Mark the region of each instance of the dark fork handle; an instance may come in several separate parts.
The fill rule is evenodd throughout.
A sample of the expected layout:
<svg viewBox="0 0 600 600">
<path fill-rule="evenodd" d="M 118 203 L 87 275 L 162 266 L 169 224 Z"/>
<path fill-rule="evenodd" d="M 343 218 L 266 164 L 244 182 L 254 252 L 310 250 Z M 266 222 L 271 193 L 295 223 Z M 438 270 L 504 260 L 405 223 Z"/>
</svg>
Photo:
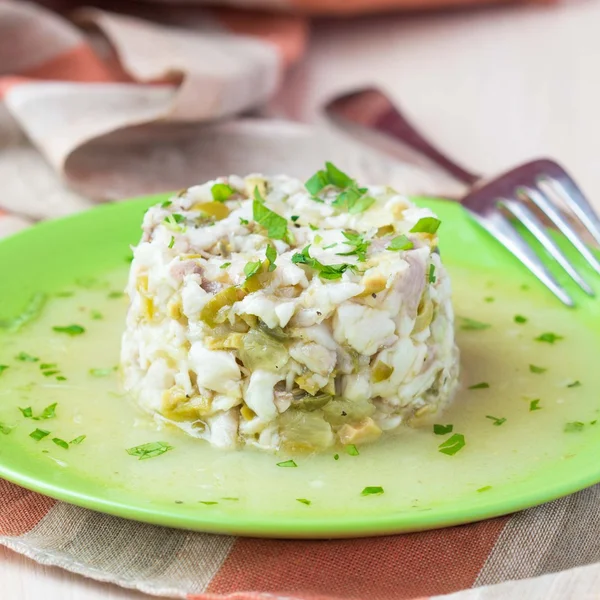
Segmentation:
<svg viewBox="0 0 600 600">
<path fill-rule="evenodd" d="M 375 88 L 365 88 L 339 97 L 328 103 L 325 109 L 328 115 L 340 125 L 344 126 L 344 122 L 369 128 L 399 141 L 429 159 L 455 178 L 469 186 L 473 185 L 480 177 L 466 170 L 451 160 L 440 151 L 419 132 L 393 103 L 379 90 Z"/>
</svg>

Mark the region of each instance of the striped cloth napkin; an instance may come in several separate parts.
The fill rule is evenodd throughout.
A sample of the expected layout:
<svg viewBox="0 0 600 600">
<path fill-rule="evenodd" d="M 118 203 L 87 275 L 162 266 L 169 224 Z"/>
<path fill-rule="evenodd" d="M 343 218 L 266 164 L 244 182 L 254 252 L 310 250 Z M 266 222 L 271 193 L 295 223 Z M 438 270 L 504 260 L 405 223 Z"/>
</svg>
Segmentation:
<svg viewBox="0 0 600 600">
<path fill-rule="evenodd" d="M 39 220 L 85 209 L 97 201 L 177 188 L 196 182 L 199 166 L 208 159 L 206 122 L 253 110 L 267 101 L 276 90 L 286 69 L 303 55 L 308 30 L 306 18 L 275 12 L 270 15 L 176 5 L 167 9 L 159 3 L 114 3 L 123 13 L 73 7 L 63 0 L 53 7 L 69 13 L 69 19 L 36 4 L 0 0 L 0 178 L 2 182 L 0 237 Z M 0 480 L 0 543 L 43 564 L 59 566 L 85 576 L 164 597 L 199 599 L 275 599 L 298 600 L 438 598 L 447 593 L 458 600 L 510 599 L 551 600 L 600 598 L 600 489 L 599 485 L 555 502 L 508 517 L 438 531 L 360 540 L 308 541 L 257 540 L 187 532 L 128 521 L 58 502 Z M 269 0 L 245 3 L 280 10 L 288 6 L 312 12 L 355 12 L 399 6 L 426 6 L 425 0 Z M 411 191 L 433 191 L 426 178 L 418 177 Z"/>
</svg>

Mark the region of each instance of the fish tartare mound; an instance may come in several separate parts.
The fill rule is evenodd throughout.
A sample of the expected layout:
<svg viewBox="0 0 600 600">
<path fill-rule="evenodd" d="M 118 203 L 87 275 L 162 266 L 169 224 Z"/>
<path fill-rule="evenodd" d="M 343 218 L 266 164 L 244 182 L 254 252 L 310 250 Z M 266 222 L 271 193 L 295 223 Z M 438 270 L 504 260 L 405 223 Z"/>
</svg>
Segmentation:
<svg viewBox="0 0 600 600">
<path fill-rule="evenodd" d="M 418 207 L 387 186 L 362 186 L 330 163 L 305 183 L 286 176 L 229 176 L 192 187 L 149 209 L 144 218 L 142 239 L 135 248 L 127 291 L 131 301 L 122 342 L 121 358 L 125 387 L 145 410 L 220 448 L 250 445 L 269 450 L 320 451 L 336 445 L 369 443 L 405 424 L 427 422 L 451 400 L 458 380 L 458 353 L 454 340 L 450 282 L 437 250 L 439 221 L 429 209 Z"/>
</svg>

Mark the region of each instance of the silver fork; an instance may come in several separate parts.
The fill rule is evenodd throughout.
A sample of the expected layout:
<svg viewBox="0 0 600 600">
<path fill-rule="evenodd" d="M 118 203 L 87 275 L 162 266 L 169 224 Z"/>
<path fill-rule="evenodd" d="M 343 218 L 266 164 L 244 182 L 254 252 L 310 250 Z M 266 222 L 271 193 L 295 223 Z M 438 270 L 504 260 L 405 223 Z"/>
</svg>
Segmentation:
<svg viewBox="0 0 600 600">
<path fill-rule="evenodd" d="M 381 144 L 381 138 L 373 133 L 390 137 L 430 160 L 456 179 L 467 185 L 470 189 L 460 202 L 473 218 L 512 253 L 567 306 L 574 306 L 573 299 L 554 277 L 513 225 L 513 221 L 519 221 L 542 245 L 549 254 L 568 274 L 587 295 L 594 296 L 594 291 L 576 268 L 564 254 L 547 231 L 538 214 L 543 213 L 565 236 L 599 275 L 600 263 L 554 201 L 561 199 L 571 211 L 574 218 L 580 222 L 600 245 L 600 219 L 575 182 L 561 166 L 549 159 L 538 159 L 519 166 L 493 179 L 486 180 L 464 169 L 435 148 L 407 119 L 395 105 L 378 89 L 366 88 L 336 97 L 325 105 L 325 114 L 339 127 L 368 143 L 389 150 L 389 144 Z"/>
</svg>

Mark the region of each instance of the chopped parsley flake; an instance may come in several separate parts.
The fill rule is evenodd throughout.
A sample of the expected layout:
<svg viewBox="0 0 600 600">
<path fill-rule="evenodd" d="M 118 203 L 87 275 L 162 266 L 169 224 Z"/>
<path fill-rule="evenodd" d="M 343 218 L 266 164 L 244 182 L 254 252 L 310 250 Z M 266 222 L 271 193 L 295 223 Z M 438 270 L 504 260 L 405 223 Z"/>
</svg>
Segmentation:
<svg viewBox="0 0 600 600">
<path fill-rule="evenodd" d="M 218 268 L 223 269 L 224 269 L 228 268 L 231 264 L 231 262 L 225 262 Z"/>
<path fill-rule="evenodd" d="M 441 444 L 440 444 L 438 448 L 439 452 L 449 455 L 454 455 L 463 448 L 466 444 L 465 439 L 463 434 L 453 434 L 452 436 Z"/>
<path fill-rule="evenodd" d="M 24 310 L 19 315 L 7 320 L 0 320 L 0 329 L 5 329 L 11 332 L 16 332 L 24 326 L 38 317 L 41 313 L 48 298 L 47 294 L 39 292 L 33 295 Z"/>
<path fill-rule="evenodd" d="M 405 235 L 401 235 L 394 237 L 386 247 L 387 250 L 392 251 L 400 251 L 412 249 L 414 247 L 414 243 Z"/>
<path fill-rule="evenodd" d="M 86 435 L 80 435 L 69 442 L 70 445 L 78 445 L 82 443 L 86 438 Z"/>
<path fill-rule="evenodd" d="M 493 416 L 487 415 L 486 414 L 486 418 L 491 420 L 493 421 L 493 425 L 498 426 L 500 426 L 508 419 L 504 418 L 498 418 Z"/>
<path fill-rule="evenodd" d="M 311 177 L 305 184 L 306 189 L 314 196 L 318 194 L 323 189 L 329 185 L 339 188 L 345 188 L 354 184 L 354 180 L 330 162 L 326 162 L 325 166 L 325 170 L 320 170 Z"/>
<path fill-rule="evenodd" d="M 567 385 L 566 387 L 570 388 L 574 388 L 579 387 L 582 385 L 580 381 L 578 380 L 575 381 Z"/>
<path fill-rule="evenodd" d="M 108 298 L 111 299 L 116 299 L 124 297 L 124 292 L 120 291 L 113 291 L 108 294 Z"/>
<path fill-rule="evenodd" d="M 276 466 L 280 467 L 289 468 L 293 468 L 297 467 L 297 465 L 294 460 L 291 459 L 289 460 L 277 463 Z"/>
<path fill-rule="evenodd" d="M 37 441 L 39 441 L 44 438 L 47 437 L 50 433 L 49 431 L 40 429 L 38 428 L 29 434 L 30 437 Z"/>
<path fill-rule="evenodd" d="M 253 262 L 248 262 L 244 267 L 244 273 L 246 276 L 246 280 L 247 280 L 254 275 L 260 270 L 262 265 L 261 261 L 255 261 Z"/>
<path fill-rule="evenodd" d="M 564 432 L 580 432 L 584 429 L 585 425 L 583 422 L 576 421 L 574 422 L 570 422 L 566 423 L 564 428 Z"/>
<path fill-rule="evenodd" d="M 485 302 L 490 303 L 495 301 L 495 298 L 490 296 L 491 297 L 485 297 L 484 300 Z"/>
<path fill-rule="evenodd" d="M 56 375 L 61 372 L 58 370 L 48 370 L 50 371 L 45 371 L 42 373 L 45 377 L 49 377 L 55 375 Z"/>
<path fill-rule="evenodd" d="M 115 365 L 114 367 L 106 368 L 92 368 L 89 370 L 89 374 L 95 377 L 106 377 L 118 369 Z"/>
<path fill-rule="evenodd" d="M 375 495 L 380 495 L 384 493 L 384 491 L 383 487 L 379 486 L 367 486 L 362 490 L 361 495 L 362 496 Z"/>
<path fill-rule="evenodd" d="M 274 271 L 276 268 L 275 260 L 277 259 L 277 252 L 274 246 L 269 244 L 266 249 L 266 257 L 269 263 L 268 270 L 270 272 Z"/>
<path fill-rule="evenodd" d="M 283 240 L 289 237 L 286 219 L 274 212 L 264 205 L 264 200 L 260 195 L 259 189 L 255 187 L 254 191 L 253 210 L 253 218 L 256 222 L 267 230 L 267 234 L 269 238 Z"/>
<path fill-rule="evenodd" d="M 100 311 L 94 310 L 92 310 L 91 313 L 91 318 L 95 320 L 99 320 L 103 319 L 103 315 Z"/>
<path fill-rule="evenodd" d="M 292 222 L 296 223 L 300 217 L 297 215 L 292 215 L 290 218 Z"/>
<path fill-rule="evenodd" d="M 15 360 L 21 361 L 24 362 L 30 362 L 34 363 L 39 361 L 39 358 L 22 351 L 17 355 L 15 356 Z"/>
<path fill-rule="evenodd" d="M 523 324 L 527 322 L 528 320 L 527 318 L 521 315 L 515 315 L 514 320 L 515 322 L 519 324 Z"/>
<path fill-rule="evenodd" d="M 479 493 L 487 491 L 493 488 L 489 485 L 486 486 L 482 487 L 476 490 Z"/>
<path fill-rule="evenodd" d="M 367 188 L 358 188 L 355 182 L 344 191 L 333 201 L 332 206 L 341 209 L 347 210 L 349 214 L 358 214 L 364 212 L 375 203 L 375 199 L 369 196 L 363 195 L 367 192 Z"/>
<path fill-rule="evenodd" d="M 536 399 L 531 401 L 530 402 L 529 411 L 531 412 L 533 411 L 540 410 L 543 408 L 539 406 L 540 399 Z"/>
<path fill-rule="evenodd" d="M 220 499 L 224 500 L 229 501 L 239 501 L 239 498 L 237 497 L 223 497 Z"/>
<path fill-rule="evenodd" d="M 299 502 L 306 505 L 311 505 L 311 501 L 303 498 L 297 498 L 299 499 L 295 499 Z"/>
<path fill-rule="evenodd" d="M 162 202 L 161 205 L 162 208 L 168 208 L 172 203 L 172 201 L 170 200 L 166 200 Z"/>
<path fill-rule="evenodd" d="M 320 244 L 323 240 L 322 236 L 318 234 L 315 236 L 314 237 L 313 242 L 316 244 Z"/>
<path fill-rule="evenodd" d="M 249 221 L 246 219 L 240 217 L 239 219 L 240 225 L 241 225 L 245 226 L 249 224 Z"/>
<path fill-rule="evenodd" d="M 304 264 L 318 271 L 321 279 L 332 280 L 340 279 L 345 271 L 349 269 L 351 270 L 355 269 L 354 265 L 345 263 L 333 265 L 325 265 L 316 259 L 311 257 L 309 253 L 310 245 L 305 247 L 301 253 L 295 253 L 292 257 L 292 262 L 295 264 Z"/>
<path fill-rule="evenodd" d="M 490 387 L 489 383 L 485 382 L 483 382 L 469 386 L 468 390 L 482 389 L 486 389 Z"/>
<path fill-rule="evenodd" d="M 335 461 L 339 460 L 339 454 L 335 453 L 337 454 L 334 454 L 334 457 L 333 457 Z"/>
<path fill-rule="evenodd" d="M 173 248 L 175 241 L 175 237 L 173 236 L 171 236 L 170 241 L 168 245 L 169 250 L 170 249 Z"/>
<path fill-rule="evenodd" d="M 346 451 L 348 455 L 353 456 L 357 456 L 360 454 L 355 444 L 351 444 L 346 446 Z"/>
<path fill-rule="evenodd" d="M 75 324 L 65 326 L 53 326 L 53 331 L 60 333 L 64 333 L 70 336 L 74 336 L 82 334 L 86 331 L 82 326 Z"/>
<path fill-rule="evenodd" d="M 185 217 L 180 214 L 175 213 L 166 217 L 163 221 L 166 227 L 173 231 L 178 232 L 183 232 L 186 228 L 180 224 L 185 221 Z"/>
<path fill-rule="evenodd" d="M 492 325 L 485 323 L 469 318 L 465 317 L 458 317 L 462 322 L 461 329 L 466 330 L 482 330 L 490 328 Z"/>
<path fill-rule="evenodd" d="M 25 418 L 32 418 L 33 416 L 32 408 L 30 407 L 26 407 L 24 408 L 18 407 L 21 412 Z"/>
<path fill-rule="evenodd" d="M 422 217 L 410 230 L 411 233 L 424 233 L 435 234 L 440 226 L 441 222 L 440 220 L 434 217 Z"/>
<path fill-rule="evenodd" d="M 235 190 L 228 185 L 223 183 L 215 183 L 211 188 L 211 192 L 213 200 L 217 202 L 224 202 L 229 199 L 231 195 L 235 194 Z"/>
<path fill-rule="evenodd" d="M 54 443 L 58 446 L 64 449 L 69 449 L 69 443 L 59 438 L 55 437 L 56 438 L 52 438 L 52 442 Z"/>
<path fill-rule="evenodd" d="M 9 369 L 9 366 L 7 365 L 1 365 L 0 363 L 0 375 L 2 375 L 2 373 L 8 369 Z"/>
<path fill-rule="evenodd" d="M 58 381 L 66 381 L 66 377 L 65 377 L 61 375 L 59 376 L 57 376 L 56 379 Z"/>
<path fill-rule="evenodd" d="M 39 366 L 40 370 L 50 369 L 58 367 L 56 363 L 41 363 Z"/>
<path fill-rule="evenodd" d="M 17 426 L 14 425 L 10 425 L 0 422 L 0 433 L 7 435 Z"/>
<path fill-rule="evenodd" d="M 430 264 L 428 275 L 428 283 L 432 284 L 436 282 L 435 268 L 435 264 Z"/>
<path fill-rule="evenodd" d="M 434 424 L 433 426 L 433 430 L 434 434 L 439 435 L 445 435 L 452 432 L 453 430 L 453 426 L 452 424 L 444 425 L 438 424 Z"/>
<path fill-rule="evenodd" d="M 531 364 L 530 363 L 529 368 L 529 369 L 531 373 L 541 374 L 546 372 L 548 368 L 541 367 Z"/>
<path fill-rule="evenodd" d="M 219 503 L 216 501 L 199 501 L 197 502 L 206 505 L 216 505 Z"/>
<path fill-rule="evenodd" d="M 597 422 L 597 420 L 593 420 L 590 422 L 590 426 L 591 424 L 592 426 L 596 424 Z"/>
<path fill-rule="evenodd" d="M 563 338 L 564 337 L 551 332 L 546 332 L 535 338 L 535 341 L 543 342 L 553 344 L 557 341 L 562 340 Z"/>
<path fill-rule="evenodd" d="M 126 451 L 129 455 L 138 457 L 140 461 L 143 460 L 159 456 L 174 448 L 167 443 L 158 441 L 160 442 L 151 442 L 127 449 Z"/>
<path fill-rule="evenodd" d="M 313 231 L 317 231 L 319 228 L 318 227 L 314 225 L 309 223 L 309 228 Z"/>
<path fill-rule="evenodd" d="M 32 418 L 35 420 L 43 420 L 57 417 L 56 416 L 56 410 L 57 404 L 56 402 L 43 409 L 42 413 L 38 416 Z"/>
<path fill-rule="evenodd" d="M 354 247 L 351 251 L 343 253 L 336 253 L 337 256 L 347 256 L 356 255 L 359 262 L 364 262 L 366 259 L 366 254 L 371 242 L 364 239 L 360 234 L 347 231 L 343 231 L 343 235 L 346 239 L 345 243 Z"/>
<path fill-rule="evenodd" d="M 334 247 L 338 245 L 338 243 L 336 242 L 333 243 L 323 247 L 323 250 L 326 250 Z"/>
</svg>

